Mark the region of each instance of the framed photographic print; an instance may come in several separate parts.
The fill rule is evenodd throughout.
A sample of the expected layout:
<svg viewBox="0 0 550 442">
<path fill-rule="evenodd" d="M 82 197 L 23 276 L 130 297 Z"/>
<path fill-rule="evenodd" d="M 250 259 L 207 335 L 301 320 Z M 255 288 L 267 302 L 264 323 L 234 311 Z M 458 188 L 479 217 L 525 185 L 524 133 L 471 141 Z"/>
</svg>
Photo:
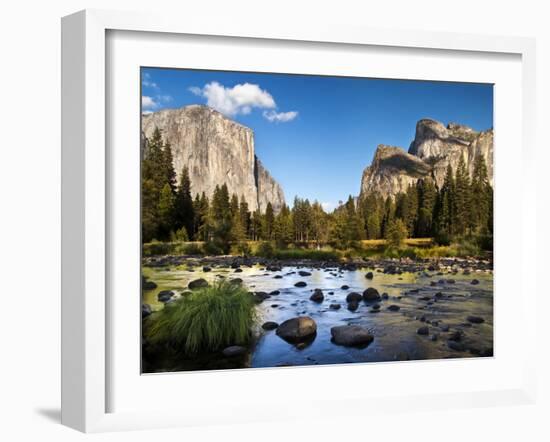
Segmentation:
<svg viewBox="0 0 550 442">
<path fill-rule="evenodd" d="M 351 29 L 222 27 L 197 20 L 183 24 L 170 18 L 87 10 L 63 19 L 63 423 L 84 431 L 188 425 L 308 416 L 335 400 L 344 414 L 372 407 L 389 411 L 414 406 L 439 408 L 531 401 L 534 382 L 525 336 L 534 333 L 534 323 L 525 320 L 521 338 L 513 329 L 534 293 L 532 279 L 525 277 L 527 258 L 532 252 L 533 195 L 526 192 L 533 146 L 534 48 L 529 39 Z M 519 240 L 504 244 L 501 239 L 512 229 Z M 345 384 L 359 378 L 353 389 L 318 387 Z M 511 178 L 521 164 L 522 183 Z"/>
</svg>

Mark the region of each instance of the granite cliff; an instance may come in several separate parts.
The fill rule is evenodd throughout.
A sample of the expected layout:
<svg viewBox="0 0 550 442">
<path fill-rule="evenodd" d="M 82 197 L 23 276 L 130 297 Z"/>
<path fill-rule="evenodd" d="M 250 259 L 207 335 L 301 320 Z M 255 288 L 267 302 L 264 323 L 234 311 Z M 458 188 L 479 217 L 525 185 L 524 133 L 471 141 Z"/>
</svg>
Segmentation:
<svg viewBox="0 0 550 442">
<path fill-rule="evenodd" d="M 147 146 L 146 139 L 151 137 L 156 127 L 160 128 L 164 140 L 170 144 L 172 151 L 174 166 L 178 179 L 184 166 L 188 167 L 192 185 L 192 194 L 205 192 L 210 197 L 216 186 L 226 183 L 230 194 L 236 193 L 239 197 L 244 197 L 252 211 L 259 209 L 264 211 L 267 203 L 271 201 L 276 213 L 284 203 L 284 195 L 281 187 L 263 166 L 255 154 L 254 135 L 252 130 L 226 117 L 220 113 L 206 106 L 192 105 L 177 109 L 167 109 L 142 116 L 142 152 L 146 153 Z"/>
<path fill-rule="evenodd" d="M 493 128 L 482 132 L 478 132 L 467 126 L 451 123 L 446 126 L 436 121 L 428 119 L 423 119 L 417 122 L 415 137 L 410 146 L 408 152 L 401 148 L 383 145 L 378 146 L 371 165 L 364 170 L 361 183 L 361 196 L 376 191 L 385 197 L 394 196 L 398 193 L 406 191 L 407 187 L 421 178 L 432 178 L 438 187 L 442 185 L 448 164 L 456 171 L 461 155 L 471 176 L 473 172 L 474 160 L 479 155 L 483 156 L 488 169 L 489 181 L 493 184 Z"/>
</svg>

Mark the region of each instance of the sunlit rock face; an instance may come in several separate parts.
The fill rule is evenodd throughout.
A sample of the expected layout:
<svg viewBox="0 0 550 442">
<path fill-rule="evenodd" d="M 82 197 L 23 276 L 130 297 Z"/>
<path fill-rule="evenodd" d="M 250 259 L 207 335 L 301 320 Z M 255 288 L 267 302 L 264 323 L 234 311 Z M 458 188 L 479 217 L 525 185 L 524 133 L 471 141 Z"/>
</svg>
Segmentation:
<svg viewBox="0 0 550 442">
<path fill-rule="evenodd" d="M 423 119 L 417 122 L 415 137 L 410 146 L 408 152 L 398 147 L 379 145 L 375 154 L 372 164 L 364 170 L 361 183 L 361 196 L 376 191 L 386 197 L 395 195 L 406 190 L 409 185 L 414 183 L 420 178 L 432 178 L 438 187 L 442 186 L 448 164 L 456 171 L 461 155 L 471 176 L 473 172 L 475 159 L 479 154 L 483 157 L 487 166 L 490 181 L 493 185 L 493 128 L 479 133 L 468 126 L 452 123 L 445 126 L 439 122 L 429 119 Z"/>
<path fill-rule="evenodd" d="M 252 130 L 228 118 L 207 106 L 192 105 L 177 109 L 167 109 L 142 116 L 142 130 L 144 137 L 151 138 L 156 126 L 160 129 L 164 140 L 170 144 L 172 151 L 174 166 L 178 179 L 184 167 L 188 167 L 191 180 L 193 195 L 204 192 L 210 197 L 217 185 L 227 184 L 229 192 L 245 198 L 251 210 L 263 209 L 270 201 L 277 210 L 284 204 L 284 196 L 281 188 L 255 156 L 254 135 Z M 142 151 L 146 151 L 142 136 Z"/>
</svg>

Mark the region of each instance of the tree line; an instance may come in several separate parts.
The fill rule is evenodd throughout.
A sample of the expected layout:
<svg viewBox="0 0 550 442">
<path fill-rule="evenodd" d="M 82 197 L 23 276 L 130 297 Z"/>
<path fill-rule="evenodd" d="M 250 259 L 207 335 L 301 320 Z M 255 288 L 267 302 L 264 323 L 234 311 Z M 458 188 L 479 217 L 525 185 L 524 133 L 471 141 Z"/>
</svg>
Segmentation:
<svg viewBox="0 0 550 442">
<path fill-rule="evenodd" d="M 291 208 L 285 203 L 276 214 L 272 205 L 268 203 L 264 212 L 250 209 L 243 195 L 230 194 L 226 184 L 217 185 L 212 195 L 190 193 L 192 185 L 188 169 L 184 166 L 177 183 L 170 146 L 164 141 L 158 127 L 149 140 L 147 151 L 142 160 L 142 241 L 148 242 L 154 239 L 162 241 L 203 241 L 218 250 L 227 253 L 231 244 L 241 244 L 247 241 L 274 241 L 281 247 L 291 243 L 331 244 L 337 247 L 348 247 L 358 240 L 386 238 L 396 243 L 404 237 L 425 237 L 448 238 L 469 234 L 492 235 L 493 192 L 483 157 L 476 157 L 472 177 L 468 173 L 464 159 L 460 159 L 456 172 L 449 166 L 440 190 L 431 179 L 419 179 L 404 192 L 385 199 L 376 191 L 357 199 L 350 196 L 329 214 L 319 202 L 296 197 Z"/>
</svg>

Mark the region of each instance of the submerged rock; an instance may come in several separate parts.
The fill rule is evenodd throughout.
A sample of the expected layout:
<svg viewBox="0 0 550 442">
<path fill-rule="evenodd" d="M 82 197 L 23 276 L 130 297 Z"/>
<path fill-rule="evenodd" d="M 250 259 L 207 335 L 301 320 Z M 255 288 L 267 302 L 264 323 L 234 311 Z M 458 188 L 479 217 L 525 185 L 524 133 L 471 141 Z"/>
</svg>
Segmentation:
<svg viewBox="0 0 550 442">
<path fill-rule="evenodd" d="M 471 315 L 467 317 L 467 320 L 472 323 L 476 324 L 480 324 L 484 322 L 485 322 L 483 318 L 478 316 Z"/>
<path fill-rule="evenodd" d="M 417 329 L 417 334 L 422 335 L 428 335 L 429 333 L 429 327 L 427 326 L 423 326 Z"/>
<path fill-rule="evenodd" d="M 142 304 L 142 319 L 152 314 L 152 310 L 150 305 L 148 304 Z"/>
<path fill-rule="evenodd" d="M 400 309 L 401 308 L 397 305 L 389 305 L 387 309 L 391 311 L 399 311 Z"/>
<path fill-rule="evenodd" d="M 462 352 L 466 350 L 465 345 L 461 342 L 460 342 L 453 340 L 448 340 L 447 342 L 447 346 L 451 349 L 457 351 Z"/>
<path fill-rule="evenodd" d="M 381 298 L 378 291 L 374 288 L 370 287 L 363 292 L 363 299 L 367 302 L 375 302 L 380 300 Z"/>
<path fill-rule="evenodd" d="M 346 300 L 348 303 L 351 302 L 357 302 L 361 301 L 363 297 L 362 296 L 360 293 L 355 292 L 351 292 L 346 296 Z"/>
<path fill-rule="evenodd" d="M 306 287 L 307 285 L 307 283 L 303 281 L 298 281 L 300 282 L 294 283 L 295 287 Z"/>
<path fill-rule="evenodd" d="M 317 330 L 317 324 L 310 316 L 301 316 L 289 319 L 280 324 L 276 332 L 277 335 L 288 342 L 295 343 L 303 342 L 314 338 Z"/>
<path fill-rule="evenodd" d="M 201 278 L 189 282 L 188 287 L 190 290 L 208 287 L 209 284 L 208 283 L 205 279 Z"/>
<path fill-rule="evenodd" d="M 236 346 L 230 346 L 224 349 L 222 352 L 225 357 L 233 357 L 242 355 L 246 353 L 247 349 L 244 347 L 234 345 Z"/>
<path fill-rule="evenodd" d="M 266 330 L 272 330 L 276 329 L 279 325 L 277 322 L 271 321 L 266 321 L 262 326 L 263 329 Z"/>
<path fill-rule="evenodd" d="M 331 329 L 332 340 L 335 344 L 345 346 L 367 346 L 375 339 L 366 328 L 354 325 L 346 325 L 333 327 Z"/>
<path fill-rule="evenodd" d="M 303 277 L 310 276 L 311 276 L 311 273 L 307 271 L 302 271 L 302 270 L 298 272 L 299 275 Z"/>
<path fill-rule="evenodd" d="M 338 310 L 342 307 L 341 306 L 340 304 L 332 303 L 334 304 L 330 304 L 329 308 L 332 310 Z"/>
<path fill-rule="evenodd" d="M 310 296 L 310 300 L 315 302 L 319 303 L 323 302 L 324 298 L 324 296 L 322 290 L 318 289 L 315 289 L 314 293 Z"/>
<path fill-rule="evenodd" d="M 165 303 L 169 301 L 173 296 L 175 294 L 173 291 L 169 290 L 163 290 L 158 293 L 157 296 L 158 301 L 161 302 Z"/>
</svg>

